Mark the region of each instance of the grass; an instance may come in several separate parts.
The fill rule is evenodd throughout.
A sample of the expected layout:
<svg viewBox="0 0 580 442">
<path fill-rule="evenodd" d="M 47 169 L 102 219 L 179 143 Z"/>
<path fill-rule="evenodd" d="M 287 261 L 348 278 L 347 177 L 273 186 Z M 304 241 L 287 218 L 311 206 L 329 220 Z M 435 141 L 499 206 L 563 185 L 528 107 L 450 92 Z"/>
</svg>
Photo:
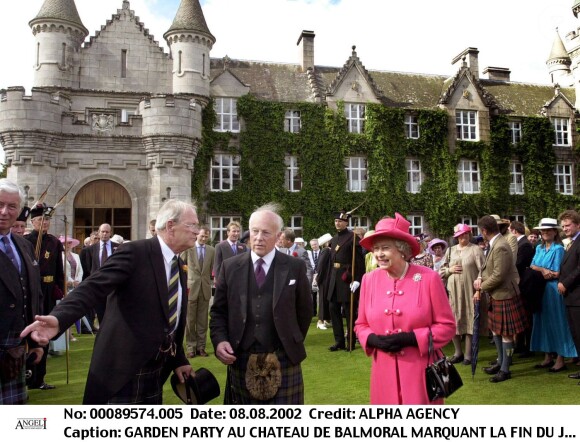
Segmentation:
<svg viewBox="0 0 580 442">
<path fill-rule="evenodd" d="M 578 395 L 580 388 L 575 381 L 568 378 L 566 374 L 573 373 L 578 368 L 569 363 L 569 370 L 555 374 L 532 367 L 543 359 L 542 353 L 533 358 L 521 359 L 515 356 L 512 368 L 513 379 L 496 385 L 488 382 L 489 376 L 481 371 L 495 356 L 495 347 L 490 345 L 487 338 L 483 338 L 480 345 L 479 362 L 475 377 L 471 376 L 471 367 L 457 364 L 465 385 L 446 401 L 447 405 L 527 404 L 578 404 Z M 305 404 L 353 405 L 369 403 L 369 384 L 370 360 L 359 347 L 351 353 L 340 351 L 332 353 L 326 349 L 333 343 L 332 330 L 318 330 L 313 320 L 306 342 L 308 358 L 302 363 L 305 386 Z M 94 340 L 92 335 L 80 335 L 77 342 L 70 343 L 69 362 L 69 384 L 66 383 L 66 356 L 53 356 L 48 359 L 46 382 L 56 385 L 57 389 L 48 391 L 30 390 L 30 405 L 48 404 L 71 405 L 81 403 Z M 213 355 L 213 349 L 208 341 L 210 357 L 190 359 L 194 370 L 203 367 L 211 371 L 220 383 L 222 395 L 209 403 L 213 405 L 222 404 L 226 369 Z M 180 400 L 174 395 L 169 382 L 164 386 L 164 404 L 173 405 L 181 404 Z M 452 355 L 452 349 L 449 345 L 445 354 Z"/>
</svg>

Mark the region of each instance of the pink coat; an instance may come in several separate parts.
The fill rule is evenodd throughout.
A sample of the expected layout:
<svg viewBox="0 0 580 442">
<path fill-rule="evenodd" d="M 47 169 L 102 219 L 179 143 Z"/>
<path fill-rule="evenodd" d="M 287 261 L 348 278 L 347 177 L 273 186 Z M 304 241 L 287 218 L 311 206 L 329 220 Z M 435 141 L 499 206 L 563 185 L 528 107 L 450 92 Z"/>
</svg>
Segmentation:
<svg viewBox="0 0 580 442">
<path fill-rule="evenodd" d="M 425 369 L 427 365 L 429 328 L 432 332 L 435 350 L 444 346 L 453 338 L 456 328 L 455 321 L 440 275 L 429 268 L 411 264 L 403 280 L 394 280 L 389 278 L 385 270 L 378 269 L 366 274 L 362 279 L 358 318 L 355 327 L 356 335 L 367 354 L 373 358 L 372 362 L 370 386 L 370 404 L 401 404 L 405 405 L 442 403 L 443 401 L 429 402 L 426 392 L 425 379 Z M 370 334 L 382 335 L 410 331 L 415 332 L 419 347 L 406 347 L 399 353 L 390 353 L 367 347 L 367 339 Z"/>
</svg>

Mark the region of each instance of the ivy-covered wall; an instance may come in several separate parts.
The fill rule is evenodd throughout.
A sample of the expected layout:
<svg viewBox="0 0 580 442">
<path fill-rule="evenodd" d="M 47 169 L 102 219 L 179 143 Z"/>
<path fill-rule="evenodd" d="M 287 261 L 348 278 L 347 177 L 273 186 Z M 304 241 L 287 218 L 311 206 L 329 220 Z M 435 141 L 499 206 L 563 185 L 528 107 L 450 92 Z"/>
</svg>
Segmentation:
<svg viewBox="0 0 580 442">
<path fill-rule="evenodd" d="M 454 152 L 450 152 L 448 142 L 448 113 L 443 110 L 416 110 L 420 132 L 419 139 L 406 139 L 404 132 L 404 117 L 409 110 L 390 108 L 376 104 L 367 104 L 365 134 L 349 134 L 341 102 L 336 113 L 321 104 L 303 103 L 275 103 L 258 100 L 249 94 L 237 100 L 238 117 L 244 122 L 244 129 L 238 134 L 213 132 L 216 116 L 211 102 L 204 112 L 202 145 L 197 155 L 192 183 L 192 193 L 198 203 L 201 219 L 206 220 L 212 215 L 240 214 L 246 223 L 254 208 L 270 201 L 281 202 L 284 208 L 283 218 L 287 220 L 293 215 L 303 215 L 303 233 L 306 240 L 334 230 L 333 212 L 342 208 L 349 210 L 363 204 L 355 214 L 368 217 L 375 223 L 385 215 L 417 213 L 422 214 L 432 233 L 438 236 L 448 237 L 461 215 L 470 216 L 475 220 L 483 215 L 493 213 L 503 216 L 516 213 L 525 213 L 528 225 L 534 225 L 543 217 L 555 217 L 564 209 L 577 206 L 578 197 L 561 195 L 556 192 L 553 172 L 556 159 L 552 144 L 554 137 L 552 126 L 547 118 L 533 117 L 522 119 L 522 141 L 515 146 L 511 143 L 507 116 L 493 116 L 491 123 L 491 138 L 489 142 L 458 142 Z M 230 192 L 209 192 L 209 168 L 214 152 L 236 153 L 241 156 L 241 183 Z M 368 186 L 366 192 L 346 192 L 345 157 L 363 155 L 368 158 Z M 481 177 L 480 194 L 457 193 L 457 164 L 460 159 L 476 160 L 479 164 Z M 297 156 L 303 189 L 299 192 L 287 192 L 284 186 L 285 167 L 284 158 L 288 154 Z M 419 158 L 424 178 L 420 194 L 406 193 L 407 176 L 405 158 Z M 510 195 L 510 160 L 515 157 L 523 164 L 525 195 Z M 284 132 L 284 114 L 289 109 L 301 111 L 301 132 L 296 134 Z"/>
</svg>

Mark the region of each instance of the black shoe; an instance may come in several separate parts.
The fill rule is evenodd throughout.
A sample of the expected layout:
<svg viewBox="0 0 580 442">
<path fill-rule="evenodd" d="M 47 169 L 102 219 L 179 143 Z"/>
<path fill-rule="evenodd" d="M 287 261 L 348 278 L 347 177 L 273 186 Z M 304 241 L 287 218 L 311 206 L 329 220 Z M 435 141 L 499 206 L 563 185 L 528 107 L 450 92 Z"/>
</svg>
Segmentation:
<svg viewBox="0 0 580 442">
<path fill-rule="evenodd" d="M 352 348 L 348 349 L 350 348 L 346 347 L 343 349 L 348 352 L 353 351 L 357 348 L 355 347 L 357 346 L 353 345 Z"/>
<path fill-rule="evenodd" d="M 497 383 L 505 381 L 511 379 L 511 373 L 502 371 L 499 371 L 496 375 L 490 378 L 489 381 L 493 383 Z"/>
<path fill-rule="evenodd" d="M 551 373 L 556 373 L 561 372 L 567 370 L 567 366 L 565 365 L 561 366 L 563 367 L 557 368 L 557 369 L 553 367 L 548 370 Z"/>
<path fill-rule="evenodd" d="M 44 382 L 38 388 L 41 390 L 51 390 L 57 388 L 53 385 L 51 385 Z"/>
<path fill-rule="evenodd" d="M 334 344 L 328 348 L 329 351 L 334 352 L 340 350 L 345 350 L 346 348 L 344 344 Z"/>
<path fill-rule="evenodd" d="M 551 368 L 555 363 L 553 360 L 547 363 L 542 363 L 534 365 L 534 368 L 540 369 L 547 368 Z"/>
<path fill-rule="evenodd" d="M 488 367 L 484 367 L 483 370 L 486 374 L 491 375 L 495 375 L 499 373 L 500 371 L 500 365 L 498 364 Z"/>
<path fill-rule="evenodd" d="M 569 374 L 568 377 L 568 378 L 575 379 L 580 379 L 580 372 L 576 372 L 578 373 Z"/>
<path fill-rule="evenodd" d="M 464 356 L 463 354 L 458 356 L 456 355 L 453 356 L 449 358 L 448 357 L 448 361 L 453 364 L 456 364 L 461 362 L 464 360 Z"/>
<path fill-rule="evenodd" d="M 471 365 L 471 360 L 467 359 L 464 359 L 461 363 L 464 365 L 469 366 L 467 365 Z"/>
</svg>

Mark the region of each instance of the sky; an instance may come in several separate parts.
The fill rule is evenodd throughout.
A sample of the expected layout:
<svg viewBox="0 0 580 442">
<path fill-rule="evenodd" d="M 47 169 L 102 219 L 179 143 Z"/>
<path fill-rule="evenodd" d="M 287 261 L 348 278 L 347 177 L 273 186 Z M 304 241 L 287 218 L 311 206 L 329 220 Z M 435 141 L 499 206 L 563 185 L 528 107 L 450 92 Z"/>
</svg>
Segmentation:
<svg viewBox="0 0 580 442">
<path fill-rule="evenodd" d="M 451 66 L 451 60 L 469 46 L 478 48 L 480 70 L 487 66 L 510 68 L 512 81 L 548 84 L 549 78 L 545 64 L 558 28 L 563 40 L 567 33 L 580 27 L 580 22 L 570 11 L 575 0 L 487 0 L 483 2 L 469 0 L 201 0 L 208 28 L 217 39 L 210 56 L 257 61 L 299 63 L 297 42 L 302 30 L 315 31 L 315 65 L 342 66 L 351 54 L 353 44 L 360 59 L 367 69 L 445 75 L 454 75 L 459 66 Z M 18 2 L 3 0 L 0 9 L 3 20 L 0 30 L 0 42 L 3 61 L 0 71 L 0 88 L 23 85 L 28 93 L 32 85 L 35 40 L 28 23 L 38 12 L 45 0 L 22 0 Z M 168 52 L 163 36 L 175 16 L 180 0 L 131 0 L 130 5 L 161 46 Z M 90 37 L 122 6 L 122 0 L 76 0 L 77 9 Z"/>
</svg>

